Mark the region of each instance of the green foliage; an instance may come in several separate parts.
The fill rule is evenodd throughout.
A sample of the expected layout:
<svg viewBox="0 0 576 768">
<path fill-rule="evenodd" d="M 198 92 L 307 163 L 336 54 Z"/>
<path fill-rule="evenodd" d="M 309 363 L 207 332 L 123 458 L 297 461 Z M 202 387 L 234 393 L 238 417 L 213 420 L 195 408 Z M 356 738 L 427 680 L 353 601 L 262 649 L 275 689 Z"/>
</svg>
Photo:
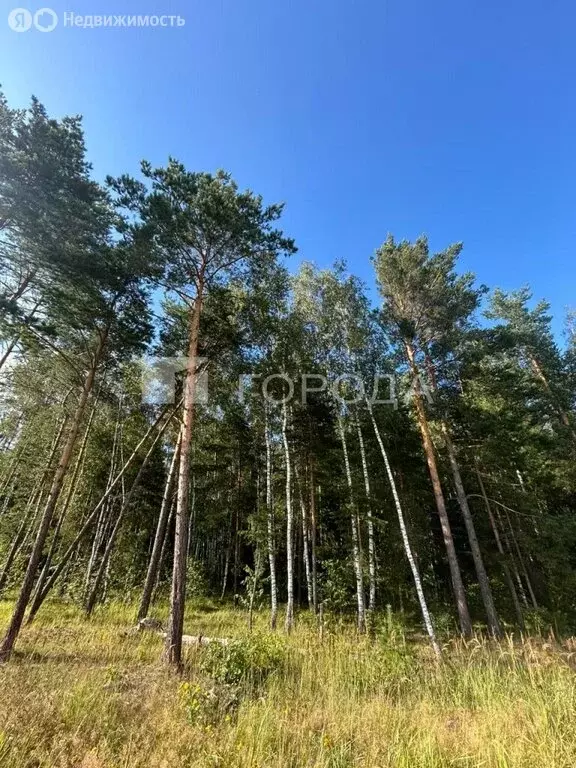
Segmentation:
<svg viewBox="0 0 576 768">
<path fill-rule="evenodd" d="M 199 598 L 206 597 L 208 593 L 208 589 L 206 581 L 205 570 L 203 564 L 197 560 L 189 557 L 187 564 L 187 579 L 186 584 L 187 594 L 191 598 Z"/>
<path fill-rule="evenodd" d="M 254 634 L 244 638 L 239 638 L 231 640 L 226 643 L 212 642 L 203 650 L 199 668 L 205 673 L 211 676 L 216 682 L 233 686 L 246 685 L 257 688 L 272 674 L 280 671 L 286 663 L 286 649 L 284 641 L 276 635 L 262 635 Z"/>
<path fill-rule="evenodd" d="M 323 597 L 324 606 L 330 611 L 335 612 L 340 612 L 345 611 L 350 608 L 351 602 L 351 570 L 348 562 L 340 560 L 327 558 L 323 562 L 323 566 L 325 573 L 322 583 Z"/>
</svg>

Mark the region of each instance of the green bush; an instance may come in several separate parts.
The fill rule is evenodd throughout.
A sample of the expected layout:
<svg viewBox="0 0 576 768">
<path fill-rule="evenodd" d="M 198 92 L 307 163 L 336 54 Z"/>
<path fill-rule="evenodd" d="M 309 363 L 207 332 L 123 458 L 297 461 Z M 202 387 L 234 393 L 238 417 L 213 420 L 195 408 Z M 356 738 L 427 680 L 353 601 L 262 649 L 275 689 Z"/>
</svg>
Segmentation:
<svg viewBox="0 0 576 768">
<path fill-rule="evenodd" d="M 236 686 L 251 683 L 257 685 L 261 684 L 270 674 L 283 668 L 286 656 L 286 650 L 283 641 L 275 636 L 263 636 L 255 635 L 248 638 L 230 640 L 229 644 L 212 643 L 203 651 L 200 663 L 201 671 L 211 676 L 215 681 L 223 684 Z"/>
</svg>

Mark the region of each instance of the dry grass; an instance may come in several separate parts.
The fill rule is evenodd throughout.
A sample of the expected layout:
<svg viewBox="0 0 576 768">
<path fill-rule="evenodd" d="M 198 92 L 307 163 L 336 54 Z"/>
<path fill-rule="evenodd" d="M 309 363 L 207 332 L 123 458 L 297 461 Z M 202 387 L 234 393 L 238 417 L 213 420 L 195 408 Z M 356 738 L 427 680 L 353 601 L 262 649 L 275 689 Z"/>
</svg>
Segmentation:
<svg viewBox="0 0 576 768">
<path fill-rule="evenodd" d="M 206 649 L 191 650 L 184 679 L 166 670 L 160 662 L 161 639 L 153 634 L 124 635 L 133 618 L 133 606 L 109 605 L 87 623 L 74 607 L 51 603 L 22 635 L 13 661 L 0 667 L 0 765 L 12 768 L 178 768 L 187 766 L 325 768 L 368 766 L 372 768 L 438 768 L 442 766 L 501 768 L 570 768 L 576 764 L 576 687 L 570 651 L 537 641 L 492 645 L 482 642 L 449 644 L 442 665 L 436 665 L 425 645 L 409 644 L 400 636 L 392 640 L 356 638 L 350 629 L 327 635 L 321 643 L 309 622 L 303 622 L 292 636 L 275 640 L 266 633 L 266 616 L 258 615 L 256 635 L 242 647 L 256 645 L 265 656 L 269 645 L 280 662 L 265 680 L 228 684 L 213 681 L 206 673 Z M 239 611 L 190 608 L 187 618 L 187 631 L 214 636 L 246 636 L 244 615 Z M 0 602 L 0 627 L 7 621 L 11 605 Z"/>
</svg>

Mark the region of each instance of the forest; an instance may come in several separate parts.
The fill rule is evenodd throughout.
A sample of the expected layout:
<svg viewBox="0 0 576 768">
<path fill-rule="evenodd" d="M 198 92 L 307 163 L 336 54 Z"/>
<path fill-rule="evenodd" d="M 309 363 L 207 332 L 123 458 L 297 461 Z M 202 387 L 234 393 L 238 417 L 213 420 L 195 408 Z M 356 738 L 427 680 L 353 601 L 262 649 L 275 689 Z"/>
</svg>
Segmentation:
<svg viewBox="0 0 576 768">
<path fill-rule="evenodd" d="M 410 242 L 383 231 L 373 253 L 357 253 L 357 263 L 371 263 L 372 283 L 364 284 L 336 254 L 303 253 L 282 226 L 283 207 L 239 186 L 227 171 L 193 172 L 172 157 L 158 169 L 148 161 L 118 177 L 94 180 L 80 117 L 52 118 L 36 98 L 27 109 L 14 109 L 0 96 L 0 680 L 0 764 L 10 766 L 425 766 L 569 766 L 576 758 L 574 659 L 576 626 L 576 315 L 566 314 L 562 338 L 555 332 L 549 304 L 520 284 L 513 292 L 482 284 L 460 266 L 461 242 L 433 251 L 424 235 Z"/>
</svg>

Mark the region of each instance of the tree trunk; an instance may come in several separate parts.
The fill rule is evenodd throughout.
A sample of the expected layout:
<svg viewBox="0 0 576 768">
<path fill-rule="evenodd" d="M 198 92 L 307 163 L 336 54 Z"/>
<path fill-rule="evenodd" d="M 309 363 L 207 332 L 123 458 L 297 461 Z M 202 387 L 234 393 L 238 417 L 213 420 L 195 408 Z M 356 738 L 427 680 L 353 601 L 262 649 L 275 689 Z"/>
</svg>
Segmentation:
<svg viewBox="0 0 576 768">
<path fill-rule="evenodd" d="M 539 607 L 527 569 L 521 549 L 509 516 L 506 509 L 504 512 L 514 547 L 523 576 L 527 586 L 533 608 L 537 610 Z"/>
<path fill-rule="evenodd" d="M 86 602 L 85 611 L 86 615 L 91 615 L 97 601 L 101 584 L 104 577 L 107 572 L 112 551 L 124 517 L 138 488 L 145 469 L 150 459 L 157 444 L 171 421 L 171 416 L 168 416 L 149 448 L 139 468 L 128 493 L 124 499 L 116 520 L 113 526 L 92 588 Z"/>
<path fill-rule="evenodd" d="M 294 538 L 294 526 L 292 496 L 291 462 L 287 432 L 288 426 L 288 409 L 285 402 L 283 405 L 282 434 L 284 449 L 286 470 L 285 468 L 286 478 L 286 539 L 287 561 L 287 599 L 285 621 L 285 630 L 289 633 L 292 631 L 294 623 L 294 556 L 293 552 Z"/>
<path fill-rule="evenodd" d="M 0 595 L 7 582 L 10 570 L 18 553 L 28 540 L 33 531 L 43 498 L 44 486 L 52 470 L 52 464 L 69 418 L 64 414 L 57 432 L 52 441 L 45 468 L 42 476 L 33 488 L 25 506 L 22 524 L 19 528 L 10 549 L 0 577 Z M 34 512 L 30 511 L 34 506 Z"/>
<path fill-rule="evenodd" d="M 257 544 L 256 548 L 254 570 L 249 599 L 248 622 L 248 629 L 251 633 L 253 626 L 253 616 L 255 597 L 258 584 L 262 574 L 262 558 L 260 548 Z"/>
<path fill-rule="evenodd" d="M 164 417 L 165 411 L 162 411 L 160 415 L 149 428 L 104 494 L 83 523 L 75 538 L 66 551 L 54 571 L 49 578 L 42 593 L 38 598 L 37 604 L 33 605 L 30 611 L 28 622 L 33 621 L 34 617 L 62 572 L 76 551 L 78 545 L 86 533 L 97 518 L 103 506 L 107 501 L 110 495 L 119 482 L 123 479 L 126 472 L 132 464 L 140 449 L 145 443 L 150 435 Z"/>
<path fill-rule="evenodd" d="M 313 459 L 310 462 L 310 525 L 311 560 L 312 580 L 312 586 L 313 604 L 314 612 L 317 613 L 318 607 L 317 572 L 316 542 L 317 534 L 316 502 L 314 464 Z"/>
<path fill-rule="evenodd" d="M 72 457 L 81 421 L 94 384 L 97 369 L 104 346 L 105 337 L 101 337 L 100 341 L 83 387 L 80 397 L 61 456 L 42 517 L 26 572 L 8 629 L 0 647 L 0 661 L 8 661 L 19 633 L 33 588 L 36 574 L 43 552 L 55 509 L 62 490 L 62 486 Z"/>
<path fill-rule="evenodd" d="M 195 407 L 195 398 L 197 375 L 197 363 L 200 322 L 204 289 L 204 276 L 202 271 L 198 280 L 196 297 L 190 321 L 188 356 L 184 388 L 183 415 L 181 429 L 181 443 L 177 490 L 175 538 L 169 622 L 165 648 L 165 660 L 176 667 L 181 667 L 186 590 L 189 523 L 189 499 L 190 465 Z"/>
<path fill-rule="evenodd" d="M 364 441 L 360 421 L 356 411 L 355 419 L 360 450 L 367 506 L 368 555 L 369 575 L 369 603 L 368 607 L 371 612 L 375 609 L 376 601 L 376 557 L 374 531 L 374 526 L 372 514 L 371 490 Z"/>
<path fill-rule="evenodd" d="M 272 490 L 272 465 L 270 428 L 268 414 L 268 404 L 266 401 L 264 405 L 265 413 L 265 427 L 266 465 L 266 501 L 267 523 L 267 539 L 268 555 L 270 574 L 270 587 L 271 609 L 270 625 L 272 630 L 276 629 L 278 606 L 277 592 L 276 561 L 275 529 Z"/>
<path fill-rule="evenodd" d="M 437 640 L 424 593 L 420 576 L 410 543 L 399 496 L 387 453 L 377 423 L 375 419 L 370 401 L 366 400 L 369 414 L 380 449 L 397 514 L 404 550 L 411 570 L 424 623 L 427 632 L 433 649 L 437 657 L 440 657 L 441 653 Z"/>
<path fill-rule="evenodd" d="M 310 610 L 314 610 L 312 578 L 312 572 L 310 555 L 308 518 L 300 474 L 298 471 L 298 465 L 295 460 L 294 464 L 296 484 L 298 492 L 299 502 L 301 514 L 302 532 L 302 549 L 307 589 L 307 599 Z"/>
<path fill-rule="evenodd" d="M 88 439 L 96 411 L 98 400 L 98 394 L 93 405 L 79 452 L 75 464 L 71 479 L 69 488 L 62 508 L 59 512 L 58 519 L 47 556 L 36 585 L 32 599 L 31 608 L 31 613 L 35 604 L 42 592 L 50 569 L 58 541 L 62 525 L 71 502 L 76 492 L 77 484 L 79 478 L 85 455 Z"/>
<path fill-rule="evenodd" d="M 167 546 L 170 536 L 170 530 L 174 517 L 176 505 L 176 501 L 175 494 L 173 494 L 170 506 L 170 509 L 165 533 L 160 554 L 156 577 L 153 589 L 152 601 L 154 601 L 156 593 L 158 589 L 160 581 L 163 565 L 165 559 Z"/>
<path fill-rule="evenodd" d="M 520 603 L 510 572 L 510 570 L 506 561 L 506 556 L 499 533 L 497 523 L 492 512 L 492 509 L 487 495 L 478 464 L 476 464 L 476 473 L 479 485 L 489 520 L 501 559 L 504 576 L 506 582 L 510 593 L 520 630 L 525 631 L 524 619 Z"/>
<path fill-rule="evenodd" d="M 22 330 L 20 330 L 8 345 L 6 349 L 0 358 L 0 372 L 22 336 Z M 37 301 L 35 305 L 24 320 L 25 327 L 33 318 L 41 302 Z"/>
<path fill-rule="evenodd" d="M 472 626 L 465 592 L 452 534 L 437 466 L 435 453 L 424 406 L 419 381 L 419 371 L 416 364 L 414 350 L 411 344 L 406 342 L 406 349 L 415 384 L 415 403 L 418 423 L 421 434 L 423 446 L 431 480 L 445 546 L 462 634 L 466 637 L 472 636 Z"/>
<path fill-rule="evenodd" d="M 496 638 L 501 637 L 502 633 L 493 598 L 492 592 L 480 549 L 472 516 L 463 484 L 455 449 L 446 423 L 442 421 L 442 429 L 452 471 L 457 497 L 465 524 L 483 602 L 487 616 L 489 632 Z"/>
<path fill-rule="evenodd" d="M 352 553 L 354 570 L 356 583 L 357 603 L 357 625 L 359 633 L 365 633 L 366 629 L 366 615 L 362 563 L 357 522 L 356 507 L 354 496 L 352 477 L 345 434 L 343 422 L 339 416 L 338 423 L 342 448 L 344 458 L 345 470 L 349 493 L 352 540 Z"/>
<path fill-rule="evenodd" d="M 137 614 L 137 621 L 145 618 L 148 614 L 149 609 L 160 563 L 160 558 L 165 539 L 177 466 L 179 461 L 180 445 L 180 435 L 179 433 L 170 465 L 165 485 L 155 536 L 141 599 Z"/>
<path fill-rule="evenodd" d="M 13 564 L 29 533 L 32 529 L 41 503 L 43 491 L 43 482 L 39 481 L 35 486 L 25 506 L 21 523 L 13 540 L 1 573 L 0 574 L 0 597 L 6 585 Z"/>
<path fill-rule="evenodd" d="M 576 430 L 567 413 L 559 402 L 551 387 L 539 361 L 529 350 L 528 356 L 533 371 L 536 377 L 541 383 L 556 411 L 561 421 L 568 430 L 573 440 L 576 442 Z"/>
</svg>

